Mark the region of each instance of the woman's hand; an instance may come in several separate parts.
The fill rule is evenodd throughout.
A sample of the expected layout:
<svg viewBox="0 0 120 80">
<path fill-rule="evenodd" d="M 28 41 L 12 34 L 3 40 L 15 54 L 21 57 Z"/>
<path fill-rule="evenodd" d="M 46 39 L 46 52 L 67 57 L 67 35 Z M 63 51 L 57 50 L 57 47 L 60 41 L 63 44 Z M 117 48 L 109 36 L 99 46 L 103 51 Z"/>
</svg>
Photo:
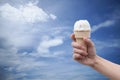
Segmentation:
<svg viewBox="0 0 120 80">
<path fill-rule="evenodd" d="M 93 66 L 95 62 L 95 58 L 97 57 L 95 48 L 93 43 L 90 39 L 86 38 L 83 38 L 84 41 L 87 46 L 87 51 L 85 51 L 85 48 L 86 47 L 82 46 L 76 42 L 75 35 L 73 34 L 71 34 L 71 39 L 73 40 L 72 44 L 73 50 L 73 56 L 74 60 L 78 61 L 79 63 L 84 64 L 89 66 Z"/>
</svg>

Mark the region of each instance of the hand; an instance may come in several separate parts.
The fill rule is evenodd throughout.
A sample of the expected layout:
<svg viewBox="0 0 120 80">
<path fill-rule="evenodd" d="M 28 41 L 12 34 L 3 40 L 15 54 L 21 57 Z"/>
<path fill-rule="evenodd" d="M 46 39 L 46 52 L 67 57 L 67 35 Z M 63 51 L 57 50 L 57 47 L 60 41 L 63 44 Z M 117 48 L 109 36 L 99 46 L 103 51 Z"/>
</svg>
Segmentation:
<svg viewBox="0 0 120 80">
<path fill-rule="evenodd" d="M 71 34 L 71 39 L 74 41 L 72 42 L 73 52 L 74 52 L 73 55 L 74 60 L 78 61 L 79 63 L 84 64 L 90 66 L 94 65 L 95 63 L 95 58 L 97 57 L 95 48 L 93 43 L 90 39 L 86 38 L 83 38 L 84 41 L 87 46 L 87 51 L 85 51 L 85 47 L 83 46 L 82 46 L 76 42 L 75 35 L 73 34 Z"/>
</svg>

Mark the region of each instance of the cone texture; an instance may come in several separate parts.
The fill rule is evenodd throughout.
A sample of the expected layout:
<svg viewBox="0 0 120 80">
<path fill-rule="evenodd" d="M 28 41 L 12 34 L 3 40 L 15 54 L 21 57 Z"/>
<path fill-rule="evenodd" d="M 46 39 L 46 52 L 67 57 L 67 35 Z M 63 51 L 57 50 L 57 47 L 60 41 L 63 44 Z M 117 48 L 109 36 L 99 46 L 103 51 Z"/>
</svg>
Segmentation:
<svg viewBox="0 0 120 80">
<path fill-rule="evenodd" d="M 83 38 L 85 37 L 90 38 L 90 31 L 74 31 L 75 37 L 77 42 L 81 45 L 85 47 L 85 48 L 87 52 L 87 45 L 84 43 Z"/>
</svg>

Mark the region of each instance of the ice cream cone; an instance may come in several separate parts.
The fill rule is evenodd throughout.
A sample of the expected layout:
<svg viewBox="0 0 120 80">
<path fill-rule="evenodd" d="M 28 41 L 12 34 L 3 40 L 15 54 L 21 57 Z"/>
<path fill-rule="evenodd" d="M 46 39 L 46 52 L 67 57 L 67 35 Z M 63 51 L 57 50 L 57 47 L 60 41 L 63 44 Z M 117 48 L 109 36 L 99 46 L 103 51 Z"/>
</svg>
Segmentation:
<svg viewBox="0 0 120 80">
<path fill-rule="evenodd" d="M 81 46 L 84 46 L 86 51 L 87 51 L 87 46 L 83 40 L 84 37 L 89 38 L 90 38 L 91 29 L 90 26 L 89 22 L 86 20 L 78 20 L 80 21 L 76 21 L 74 25 L 74 32 L 76 40 Z"/>
<path fill-rule="evenodd" d="M 84 46 L 85 50 L 86 52 L 87 50 L 87 46 L 83 40 L 84 37 L 89 38 L 90 36 L 90 31 L 89 30 L 83 31 L 85 30 L 81 31 L 74 31 L 75 36 L 76 40 L 76 42 L 80 44 L 82 46 Z"/>
</svg>

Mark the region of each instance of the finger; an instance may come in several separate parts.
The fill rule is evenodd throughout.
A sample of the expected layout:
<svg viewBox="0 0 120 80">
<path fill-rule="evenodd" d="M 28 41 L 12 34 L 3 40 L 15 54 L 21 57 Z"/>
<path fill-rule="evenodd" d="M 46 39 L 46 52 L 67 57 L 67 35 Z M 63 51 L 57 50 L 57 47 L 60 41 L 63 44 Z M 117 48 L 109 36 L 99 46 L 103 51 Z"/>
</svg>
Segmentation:
<svg viewBox="0 0 120 80">
<path fill-rule="evenodd" d="M 94 43 L 89 39 L 87 38 L 83 38 L 83 39 L 85 42 L 88 48 L 90 47 L 94 47 Z"/>
<path fill-rule="evenodd" d="M 80 54 L 74 53 L 73 56 L 74 61 L 75 60 L 79 60 L 83 58 L 82 57 Z"/>
<path fill-rule="evenodd" d="M 74 47 L 73 52 L 79 54 L 83 56 L 87 56 L 89 54 L 85 53 L 87 52 L 82 50 L 75 48 Z"/>
<path fill-rule="evenodd" d="M 73 41 L 76 41 L 74 33 L 72 33 L 71 36 L 70 36 Z"/>
<path fill-rule="evenodd" d="M 84 46 L 79 46 L 81 45 L 76 42 L 72 42 L 71 46 L 72 44 L 72 47 L 79 49 L 81 49 L 85 51 L 85 50 Z"/>
</svg>

